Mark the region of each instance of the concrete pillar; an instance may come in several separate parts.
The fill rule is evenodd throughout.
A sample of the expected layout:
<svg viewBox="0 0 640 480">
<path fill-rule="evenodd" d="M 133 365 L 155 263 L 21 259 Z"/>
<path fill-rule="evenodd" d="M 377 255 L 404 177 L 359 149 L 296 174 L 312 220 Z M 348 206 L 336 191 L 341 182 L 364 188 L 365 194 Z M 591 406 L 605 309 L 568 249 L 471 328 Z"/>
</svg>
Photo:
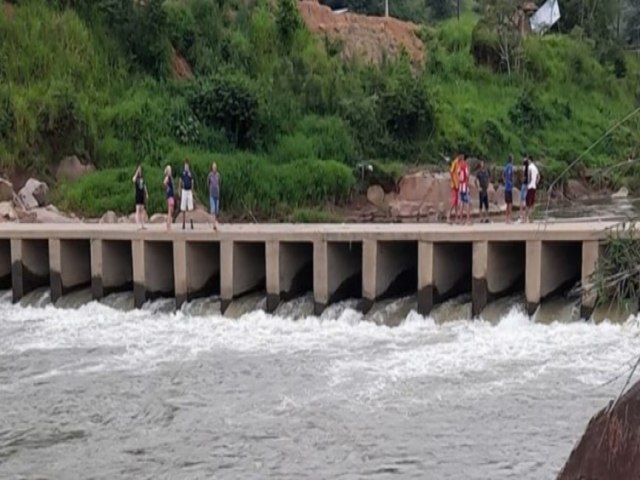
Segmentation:
<svg viewBox="0 0 640 480">
<path fill-rule="evenodd" d="M 424 242 L 422 241 L 418 243 L 418 284 L 417 307 L 418 313 L 425 316 L 430 314 L 434 305 L 434 276 L 433 272 L 434 254 L 434 244 L 431 242 Z"/>
<path fill-rule="evenodd" d="M 323 312 L 329 302 L 328 261 L 328 249 L 327 242 L 323 240 L 316 240 L 313 245 L 313 280 L 314 302 L 314 314 L 319 315 Z"/>
<path fill-rule="evenodd" d="M 51 301 L 55 302 L 63 296 L 73 291 L 91 285 L 91 263 L 90 242 L 87 240 L 71 240 L 49 239 L 49 246 L 50 283 L 51 293 Z"/>
<path fill-rule="evenodd" d="M 11 288 L 11 244 L 10 240 L 0 240 L 0 290 L 6 290 Z"/>
<path fill-rule="evenodd" d="M 244 242 L 222 241 L 221 246 L 221 307 L 223 314 L 233 299 L 237 297 L 266 287 L 266 247 L 264 242 Z"/>
<path fill-rule="evenodd" d="M 130 241 L 113 241 L 109 240 L 91 239 L 91 283 L 92 293 L 94 300 L 99 300 L 110 294 L 125 291 L 130 291 L 133 287 L 133 277 L 132 244 Z"/>
<path fill-rule="evenodd" d="M 378 242 L 374 240 L 364 239 L 363 244 L 363 263 L 362 267 L 363 291 L 363 312 L 368 312 L 376 300 L 406 294 L 413 294 L 416 290 L 418 281 L 417 277 L 418 251 L 416 242 Z"/>
<path fill-rule="evenodd" d="M 165 242 L 134 240 L 132 245 L 134 287 L 134 299 L 136 307 L 140 308 L 146 301 L 162 297 L 172 297 L 175 293 L 173 247 L 171 242 Z"/>
<path fill-rule="evenodd" d="M 266 280 L 267 302 L 267 313 L 274 313 L 280 302 L 280 246 L 278 241 L 270 241 L 265 244 Z"/>
<path fill-rule="evenodd" d="M 472 288 L 472 317 L 478 317 L 489 302 L 489 295 L 487 282 L 487 278 L 489 258 L 489 245 L 487 241 L 473 242 Z"/>
<path fill-rule="evenodd" d="M 506 294 L 521 285 L 524 277 L 525 263 L 525 244 L 521 242 L 473 242 L 473 272 L 472 295 L 472 313 L 474 317 L 479 316 L 488 303 L 502 295 Z"/>
<path fill-rule="evenodd" d="M 527 241 L 526 246 L 526 264 L 525 285 L 526 307 L 528 315 L 533 315 L 540 304 L 541 298 L 542 258 L 542 241 Z"/>
<path fill-rule="evenodd" d="M 280 302 L 292 299 L 313 289 L 313 244 L 309 242 L 274 242 L 266 243 L 267 311 L 272 312 L 277 308 Z"/>
<path fill-rule="evenodd" d="M 16 302 L 29 293 L 38 288 L 48 286 L 50 281 L 49 274 L 49 246 L 47 240 L 31 240 L 11 239 L 11 246 L 12 279 L 13 301 Z"/>
<path fill-rule="evenodd" d="M 553 294 L 563 287 L 580 280 L 582 265 L 582 243 L 570 242 L 551 242 L 529 241 L 526 247 L 526 274 L 525 289 L 527 300 L 527 310 L 530 316 L 534 314 L 541 300 Z"/>
<path fill-rule="evenodd" d="M 179 309 L 183 304 L 187 302 L 187 293 L 188 295 L 187 280 L 188 276 L 187 247 L 186 241 L 182 240 L 173 241 L 173 255 L 174 277 L 174 287 L 176 306 Z"/>
<path fill-rule="evenodd" d="M 583 242 L 582 247 L 581 286 L 582 284 L 581 307 L 581 318 L 586 319 L 590 319 L 596 304 L 597 298 L 597 294 L 591 282 L 591 277 L 596 269 L 600 252 L 600 241 L 587 241 Z"/>
<path fill-rule="evenodd" d="M 146 301 L 146 287 L 145 283 L 146 279 L 145 270 L 145 245 L 143 240 L 133 240 L 131 244 L 132 254 L 132 266 L 134 290 L 134 303 L 136 308 L 141 308 Z"/>
<path fill-rule="evenodd" d="M 361 298 L 363 283 L 362 277 L 363 247 L 361 242 L 317 242 L 314 248 L 314 287 L 315 309 L 316 314 L 320 314 L 327 305 L 348 298 Z"/>
</svg>

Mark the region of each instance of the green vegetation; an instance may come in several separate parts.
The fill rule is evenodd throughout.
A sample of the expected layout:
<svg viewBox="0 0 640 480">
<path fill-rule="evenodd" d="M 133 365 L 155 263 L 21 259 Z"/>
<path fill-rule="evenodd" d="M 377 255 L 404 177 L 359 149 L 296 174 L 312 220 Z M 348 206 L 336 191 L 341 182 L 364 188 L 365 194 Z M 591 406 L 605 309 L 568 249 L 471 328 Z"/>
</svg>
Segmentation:
<svg viewBox="0 0 640 480">
<path fill-rule="evenodd" d="M 322 212 L 324 206 L 346 202 L 359 184 L 358 162 L 374 160 L 374 180 L 391 187 L 407 165 L 441 162 L 441 157 L 462 150 L 500 164 L 509 152 L 519 155 L 528 151 L 541 161 L 550 178 L 564 169 L 615 123 L 635 108 L 640 98 L 640 63 L 615 45 L 594 39 L 603 32 L 600 26 L 568 33 L 526 38 L 513 46 L 513 64 L 506 68 L 496 31 L 474 13 L 425 26 L 422 33 L 428 54 L 423 64 L 403 55 L 378 66 L 342 60 L 339 44 L 314 37 L 305 28 L 293 0 L 147 0 L 21 0 L 10 15 L 0 8 L 0 169 L 27 169 L 47 178 L 65 155 L 76 155 L 95 164 L 99 171 L 75 183 L 56 185 L 55 198 L 60 207 L 96 217 L 105 211 L 131 212 L 133 200 L 131 178 L 136 163 L 143 162 L 151 195 L 150 212 L 163 211 L 162 168 L 169 163 L 177 173 L 186 157 L 194 164 L 199 201 L 207 202 L 204 183 L 211 161 L 218 162 L 223 182 L 222 209 L 235 214 L 263 218 L 292 218 L 300 221 L 329 220 Z M 612 165 L 635 153 L 640 133 L 640 116 L 624 124 L 582 158 L 578 169 Z M 420 18 L 405 14 L 416 22 L 453 15 L 450 2 L 432 2 L 428 15 Z M 176 74 L 175 59 L 183 59 L 193 72 Z M 421 1 L 404 3 L 418 13 Z"/>
<path fill-rule="evenodd" d="M 628 230 L 615 230 L 611 232 L 598 259 L 596 269 L 591 279 L 592 287 L 597 295 L 597 301 L 599 305 L 615 305 L 628 308 L 633 312 L 638 306 L 638 300 L 640 293 L 640 240 L 635 226 L 632 222 Z"/>
</svg>

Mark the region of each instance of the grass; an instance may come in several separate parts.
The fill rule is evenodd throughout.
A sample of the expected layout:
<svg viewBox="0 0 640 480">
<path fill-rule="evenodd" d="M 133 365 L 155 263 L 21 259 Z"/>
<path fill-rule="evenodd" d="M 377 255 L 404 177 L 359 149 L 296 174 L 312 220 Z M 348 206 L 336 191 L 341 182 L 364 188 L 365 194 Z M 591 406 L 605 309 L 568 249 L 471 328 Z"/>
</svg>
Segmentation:
<svg viewBox="0 0 640 480">
<path fill-rule="evenodd" d="M 346 203 L 356 187 L 363 187 L 354 173 L 359 162 L 374 162 L 374 172 L 367 179 L 391 189 L 408 166 L 441 163 L 441 154 L 450 156 L 459 150 L 501 164 L 509 153 L 531 153 L 545 168 L 545 178 L 553 178 L 639 103 L 640 63 L 636 57 L 627 56 L 625 76 L 619 79 L 613 66 L 604 61 L 588 42 L 568 34 L 526 38 L 523 46 L 522 69 L 510 76 L 475 63 L 472 53 L 473 32 L 478 20 L 466 7 L 460 21 L 451 19 L 422 31 L 428 53 L 425 69 L 415 68 L 404 57 L 377 67 L 345 61 L 303 29 L 295 32 L 287 45 L 280 36 L 273 4 L 195 0 L 165 2 L 166 39 L 194 66 L 196 81 L 180 83 L 151 73 L 126 48 L 115 27 L 101 17 L 69 7 L 53 8 L 43 0 L 19 1 L 12 18 L 5 17 L 0 8 L 0 169 L 26 169 L 50 179 L 57 163 L 65 155 L 77 155 L 95 164 L 99 171 L 73 184 L 56 185 L 55 198 L 61 208 L 96 217 L 106 211 L 131 212 L 133 200 L 130 178 L 137 162 L 146 164 L 152 212 L 164 210 L 160 171 L 169 162 L 177 173 L 184 159 L 191 158 L 198 181 L 197 194 L 206 193 L 205 176 L 213 159 L 218 162 L 223 181 L 223 205 L 228 212 L 249 212 L 265 218 L 296 218 L 304 222 L 323 215 L 325 205 Z M 194 86 L 212 79 L 238 77 L 251 97 L 252 124 L 247 134 L 252 141 L 237 147 L 234 143 L 234 120 L 245 117 L 240 101 L 244 92 L 233 83 L 225 86 L 226 111 L 205 110 L 206 116 L 189 102 Z M 621 127 L 585 156 L 572 175 L 587 168 L 603 168 L 634 154 L 640 139 L 640 115 Z M 96 0 L 96 4 L 117 8 L 115 2 Z M 629 170 L 625 183 L 639 172 Z"/>
</svg>

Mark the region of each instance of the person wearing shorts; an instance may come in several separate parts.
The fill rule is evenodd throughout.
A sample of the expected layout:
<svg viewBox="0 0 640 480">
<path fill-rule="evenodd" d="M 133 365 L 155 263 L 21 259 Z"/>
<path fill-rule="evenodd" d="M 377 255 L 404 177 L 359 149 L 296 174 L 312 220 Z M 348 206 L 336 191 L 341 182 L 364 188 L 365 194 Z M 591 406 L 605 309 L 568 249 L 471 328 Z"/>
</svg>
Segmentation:
<svg viewBox="0 0 640 480">
<path fill-rule="evenodd" d="M 459 168 L 460 174 L 460 180 L 459 185 L 461 206 L 460 211 L 461 215 L 460 218 L 461 222 L 466 210 L 466 220 L 467 224 L 471 224 L 471 207 L 469 187 L 469 168 L 465 155 L 461 157 Z"/>
<path fill-rule="evenodd" d="M 450 168 L 451 187 L 450 204 L 450 209 L 447 216 L 447 222 L 452 223 L 451 217 L 453 213 L 453 215 L 456 220 L 459 216 L 459 167 L 461 155 L 455 157 L 451 163 Z"/>
<path fill-rule="evenodd" d="M 526 202 L 528 185 L 529 160 L 527 155 L 525 155 L 523 163 L 523 174 L 521 183 L 520 196 L 520 221 L 525 223 L 527 206 Z"/>
<path fill-rule="evenodd" d="M 489 177 L 489 173 L 485 166 L 485 162 L 481 159 L 479 169 L 476 175 L 476 185 L 479 190 L 479 195 L 480 223 L 489 223 L 489 204 L 488 195 Z"/>
<path fill-rule="evenodd" d="M 180 182 L 181 184 L 181 210 L 183 213 L 183 220 L 182 229 L 185 230 L 186 220 L 186 213 L 194 210 L 193 192 L 194 184 L 194 180 L 190 168 L 189 159 L 185 160 Z M 193 218 L 190 222 L 192 231 L 193 229 Z"/>
<path fill-rule="evenodd" d="M 165 188 L 165 193 L 167 204 L 167 214 L 166 227 L 167 231 L 171 230 L 171 225 L 172 225 L 175 206 L 175 196 L 171 165 L 167 165 L 164 171 L 164 179 L 163 183 Z"/>
<path fill-rule="evenodd" d="M 539 181 L 539 173 L 538 169 L 531 158 L 529 159 L 528 180 L 528 185 L 526 201 L 526 217 L 525 222 L 531 222 L 531 213 L 535 206 L 536 198 L 536 194 L 537 188 Z"/>
<path fill-rule="evenodd" d="M 138 163 L 132 180 L 134 184 L 135 191 L 136 221 L 139 229 L 144 230 L 145 205 L 148 198 L 148 193 L 144 178 L 142 166 Z"/>
<path fill-rule="evenodd" d="M 513 194 L 513 156 L 509 154 L 506 165 L 503 172 L 503 177 L 505 188 L 506 218 L 506 223 L 508 224 L 512 223 L 512 216 Z"/>
<path fill-rule="evenodd" d="M 216 230 L 218 226 L 220 189 L 220 175 L 217 168 L 217 164 L 213 161 L 207 180 L 210 202 L 210 214 L 213 220 L 213 229 Z"/>
</svg>

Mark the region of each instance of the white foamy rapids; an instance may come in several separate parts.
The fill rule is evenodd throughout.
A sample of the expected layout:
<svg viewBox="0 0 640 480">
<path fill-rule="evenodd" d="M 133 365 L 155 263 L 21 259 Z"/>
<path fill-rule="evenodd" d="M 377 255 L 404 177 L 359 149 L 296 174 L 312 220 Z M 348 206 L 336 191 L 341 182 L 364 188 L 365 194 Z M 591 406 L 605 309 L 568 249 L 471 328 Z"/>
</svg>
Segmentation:
<svg viewBox="0 0 640 480">
<path fill-rule="evenodd" d="M 443 379 L 473 381 L 474 376 L 482 374 L 484 384 L 506 384 L 523 382 L 540 374 L 564 371 L 585 384 L 596 386 L 621 373 L 640 350 L 640 321 L 636 316 L 622 324 L 564 323 L 563 319 L 547 324 L 533 323 L 519 308 L 512 308 L 499 322 L 456 320 L 438 324 L 411 311 L 397 328 L 379 325 L 354 310 L 354 301 L 331 306 L 321 317 L 306 316 L 297 321 L 259 311 L 245 313 L 235 320 L 217 315 L 186 315 L 184 311 L 168 312 L 164 302 L 151 303 L 146 309 L 125 312 L 94 302 L 69 311 L 48 305 L 42 308 L 12 305 L 7 294 L 0 298 L 0 353 L 17 354 L 32 350 L 107 348 L 99 363 L 77 368 L 76 373 L 110 370 L 152 369 L 165 362 L 190 360 L 205 352 L 232 351 L 280 355 L 318 355 L 330 362 L 328 371 L 333 385 L 365 380 L 381 387 L 402 379 L 439 377 Z"/>
</svg>

